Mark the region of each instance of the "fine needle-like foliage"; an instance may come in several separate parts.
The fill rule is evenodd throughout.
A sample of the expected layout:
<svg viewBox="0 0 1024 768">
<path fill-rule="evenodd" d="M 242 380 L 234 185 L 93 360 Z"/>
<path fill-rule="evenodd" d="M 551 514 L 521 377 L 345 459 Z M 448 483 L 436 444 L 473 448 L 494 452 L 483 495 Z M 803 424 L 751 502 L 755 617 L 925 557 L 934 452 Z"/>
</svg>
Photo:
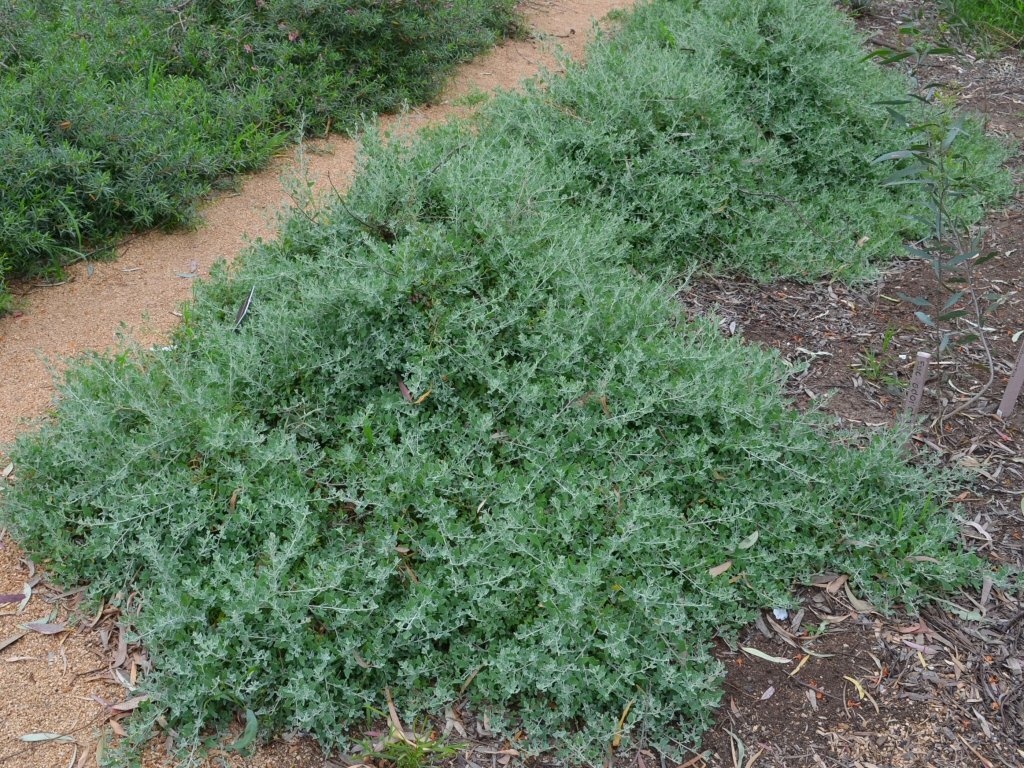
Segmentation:
<svg viewBox="0 0 1024 768">
<path fill-rule="evenodd" d="M 196 202 L 218 178 L 259 166 L 300 129 L 317 133 L 352 130 L 366 113 L 395 110 L 433 96 L 451 66 L 491 44 L 512 25 L 512 0 L 231 0 L 225 3 L 213 0 L 0 0 L 0 312 L 5 304 L 4 277 L 55 268 L 82 257 L 126 230 L 191 223 Z"/>
<path fill-rule="evenodd" d="M 652 93 L 665 88 L 669 61 L 714 63 L 656 43 L 666 17 L 683 33 L 727 0 L 710 0 L 699 7 L 668 3 L 642 9 L 623 34 L 635 46 L 654 36 L 643 57 L 626 67 L 627 45 L 600 43 L 589 67 L 497 107 L 478 124 L 432 131 L 410 146 L 368 139 L 363 165 L 347 198 L 289 221 L 277 242 L 257 246 L 232 274 L 223 269 L 201 286 L 169 351 L 126 350 L 72 366 L 54 417 L 14 446 L 17 480 L 0 507 L 5 522 L 59 581 L 91 584 L 93 595 L 141 594 L 141 611 L 130 619 L 156 663 L 143 686 L 187 744 L 249 710 L 263 735 L 287 728 L 309 731 L 327 745 L 344 742 L 390 689 L 404 716 L 434 713 L 461 697 L 525 749 L 557 748 L 578 761 L 601 762 L 627 708 L 623 746 L 641 729 L 659 747 L 694 742 L 718 700 L 720 667 L 708 654 L 714 636 L 731 636 L 761 608 L 789 603 L 791 586 L 824 569 L 846 572 L 859 592 L 882 608 L 976 578 L 982 563 L 958 550 L 944 475 L 906 463 L 903 433 L 864 434 L 832 430 L 822 416 L 790 410 L 780 391 L 787 370 L 773 354 L 718 335 L 712 322 L 688 322 L 658 274 L 691 257 L 715 263 L 713 230 L 727 243 L 751 243 L 757 228 L 728 209 L 731 192 L 705 205 L 694 190 L 673 198 L 686 173 L 659 187 L 649 162 L 669 162 L 668 143 L 687 156 L 684 120 L 653 110 L 633 115 L 637 126 L 593 128 L 610 91 Z M 542 109 L 544 100 L 574 112 L 541 143 L 532 122 L 501 123 L 502 115 Z M 661 208 L 692 215 L 693 249 L 684 252 Z M 809 160 L 791 171 L 803 190 L 834 188 Z M 779 258 L 732 264 L 764 273 L 815 255 L 778 251 Z M 732 6 L 794 14 L 795 0 L 732 1 Z M 762 223 L 791 238 L 800 229 L 773 207 Z M 601 151 L 616 159 L 605 185 L 594 174 Z M 799 66 L 799 50 L 790 47 L 771 71 Z M 608 73 L 647 72 L 627 90 Z M 694 126 L 713 109 L 680 108 Z M 696 94 L 720 111 L 723 99 L 707 88 Z M 239 327 L 235 310 L 251 294 L 252 309 Z M 749 175 L 740 145 L 732 166 Z M 864 215 L 888 238 L 885 220 Z M 784 155 L 781 145 L 749 159 Z M 726 36 L 713 44 L 725 60 Z"/>
<path fill-rule="evenodd" d="M 943 4 L 954 22 L 963 26 L 969 31 L 990 39 L 997 45 L 1019 47 L 1024 40 L 1024 0 L 946 0 Z"/>
</svg>

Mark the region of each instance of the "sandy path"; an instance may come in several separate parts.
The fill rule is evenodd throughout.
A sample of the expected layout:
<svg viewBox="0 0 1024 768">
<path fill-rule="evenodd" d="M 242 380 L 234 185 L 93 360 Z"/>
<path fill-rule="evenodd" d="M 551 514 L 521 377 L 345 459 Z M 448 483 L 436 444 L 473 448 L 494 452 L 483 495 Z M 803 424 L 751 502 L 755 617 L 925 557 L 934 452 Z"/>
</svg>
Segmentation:
<svg viewBox="0 0 1024 768">
<path fill-rule="evenodd" d="M 283 179 L 296 172 L 295 152 L 283 156 L 265 171 L 244 178 L 237 193 L 216 195 L 203 208 L 204 225 L 192 232 L 146 233 L 119 247 L 116 261 L 72 268 L 65 284 L 54 287 L 13 286 L 19 297 L 16 315 L 0 319 L 0 446 L 10 441 L 27 420 L 43 415 L 52 403 L 51 364 L 59 368 L 61 359 L 90 350 L 108 350 L 121 333 L 128 332 L 147 344 L 161 339 L 177 322 L 177 308 L 191 297 L 192 280 L 178 275 L 194 271 L 204 276 L 218 259 L 232 260 L 252 239 L 274 237 L 278 214 L 290 204 Z M 112 630 L 105 650 L 100 632 L 80 630 L 51 636 L 31 633 L 0 651 L 0 766 L 24 768 L 82 768 L 95 765 L 96 741 L 108 713 L 101 704 L 126 698 L 131 693 L 112 676 L 118 635 Z M 509 42 L 459 68 L 438 100 L 403 117 L 403 129 L 414 130 L 467 111 L 457 103 L 461 96 L 515 86 L 544 68 L 557 68 L 554 45 L 579 58 L 594 23 L 610 11 L 631 5 L 633 0 L 531 0 L 521 8 L 533 37 Z M 306 172 L 317 190 L 348 186 L 358 147 L 352 140 L 335 137 L 305 153 Z M 235 757 L 217 765 L 287 768 L 321 768 L 325 760 L 307 739 L 278 741 L 246 760 Z M 16 614 L 17 604 L 0 604 L 0 646 L 26 622 L 48 620 L 55 605 L 43 599 L 58 592 L 39 583 L 23 614 Z M 16 544 L 0 530 L 0 593 L 20 593 L 30 570 Z M 27 744 L 20 737 L 33 732 L 72 733 L 76 743 Z M 146 762 L 147 767 L 168 764 L 155 749 Z M 130 677 L 132 662 L 130 654 L 120 669 Z M 116 615 L 98 624 L 112 629 Z M 6 463 L 0 450 L 0 472 Z"/>
</svg>

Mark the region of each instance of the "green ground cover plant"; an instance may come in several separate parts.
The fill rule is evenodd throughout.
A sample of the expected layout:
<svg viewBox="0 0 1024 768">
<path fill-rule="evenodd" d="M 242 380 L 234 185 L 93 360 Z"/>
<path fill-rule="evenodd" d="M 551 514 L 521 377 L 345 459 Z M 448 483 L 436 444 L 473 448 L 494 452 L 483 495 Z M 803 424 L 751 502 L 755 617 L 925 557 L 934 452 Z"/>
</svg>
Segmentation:
<svg viewBox="0 0 1024 768">
<path fill-rule="evenodd" d="M 230 0 L 96 2 L 92 0 L 0 0 L 0 247 L 0 303 L 5 277 L 58 267 L 130 229 L 187 224 L 194 219 L 194 203 L 220 177 L 257 167 L 299 131 L 349 130 L 360 123 L 362 114 L 396 109 L 432 96 L 449 67 L 494 42 L 512 23 L 512 0 L 350 0 Z"/>
<path fill-rule="evenodd" d="M 897 195 L 882 185 L 890 169 L 871 164 L 874 158 L 905 145 L 908 139 L 888 102 L 906 101 L 909 88 L 904 76 L 862 60 L 865 52 L 850 22 L 832 8 L 790 1 L 745 3 L 715 1 L 662 3 L 636 16 L 614 39 L 594 49 L 586 67 L 570 66 L 565 76 L 547 79 L 527 96 L 506 95 L 483 115 L 484 129 L 512 143 L 524 143 L 545 158 L 571 158 L 580 170 L 577 183 L 567 191 L 582 205 L 622 213 L 628 217 L 637 268 L 684 272 L 698 265 L 762 278 L 838 276 L 849 281 L 871 275 L 874 265 L 901 256 L 903 238 L 918 239 L 928 231 L 906 217 L 909 209 L 923 203 L 924 195 L 902 188 Z M 1006 154 L 984 136 L 980 121 L 966 121 L 956 152 L 970 191 L 957 205 L 964 218 L 976 222 L 984 208 L 1008 193 L 1011 185 L 1000 165 Z M 915 110 L 900 104 L 923 123 L 955 123 L 955 112 L 933 105 Z"/>
<path fill-rule="evenodd" d="M 62 582 L 88 581 L 97 595 L 139 589 L 146 597 L 136 628 L 156 659 L 158 672 L 146 683 L 187 737 L 251 707 L 267 729 L 300 728 L 334 744 L 390 686 L 403 712 L 437 711 L 475 673 L 467 692 L 475 705 L 497 707 L 491 723 L 525 724 L 536 748 L 553 740 L 598 760 L 626 703 L 637 698 L 630 724 L 647 723 L 649 734 L 682 717 L 678 738 L 693 739 L 717 700 L 718 666 L 707 653 L 712 636 L 750 621 L 756 608 L 787 603 L 791 582 L 827 568 L 840 568 L 880 605 L 965 579 L 976 560 L 946 555 L 955 527 L 936 505 L 943 484 L 903 461 L 900 436 L 823 435 L 779 397 L 784 368 L 771 354 L 720 338 L 709 324 L 687 324 L 668 291 L 623 269 L 627 246 L 621 220 L 587 214 L 560 201 L 560 185 L 532 176 L 530 154 L 454 157 L 418 186 L 430 166 L 406 166 L 403 202 L 419 212 L 400 234 L 368 229 L 338 208 L 321 225 L 294 218 L 278 242 L 251 255 L 237 281 L 222 274 L 203 287 L 170 353 L 131 352 L 75 368 L 55 420 L 15 448 L 18 482 L 4 503 L 4 518 Z M 346 203 L 367 222 L 377 221 L 377 180 L 369 176 Z M 258 298 L 250 320 L 234 334 L 234 310 L 253 284 Z M 730 560 L 731 573 L 713 578 L 708 570 Z"/>
<path fill-rule="evenodd" d="M 981 33 L 998 43 L 1014 46 L 1019 46 L 1024 39 L 1024 0 L 949 0 L 948 4 L 954 20 L 962 23 L 971 29 Z"/>
<path fill-rule="evenodd" d="M 153 655 L 155 670 L 144 682 L 150 716 L 165 715 L 188 747 L 248 710 L 264 736 L 287 728 L 312 732 L 327 746 L 346 742 L 391 693 L 404 717 L 435 713 L 462 695 L 502 733 L 524 732 L 523 749 L 556 748 L 574 761 L 601 762 L 626 710 L 624 746 L 635 732 L 670 752 L 695 742 L 719 698 L 719 666 L 708 652 L 715 636 L 731 637 L 762 608 L 789 604 L 791 586 L 825 569 L 847 572 L 858 591 L 880 607 L 910 602 L 981 577 L 985 564 L 958 548 L 947 475 L 906 462 L 904 432 L 837 432 L 821 414 L 795 412 L 781 395 L 787 369 L 773 353 L 718 335 L 713 322 L 686 320 L 667 277 L 700 267 L 757 274 L 863 274 L 889 250 L 860 255 L 864 235 L 898 244 L 899 208 L 918 192 L 858 181 L 902 129 L 876 104 L 907 85 L 876 71 L 828 0 L 706 0 L 654 3 L 630 15 L 619 35 L 593 46 L 588 65 L 517 96 L 500 96 L 474 122 L 435 129 L 408 143 L 368 137 L 353 189 L 324 209 L 302 209 L 271 242 L 200 284 L 168 351 L 134 349 L 71 366 L 54 416 L 13 446 L 17 483 L 4 493 L 0 514 L 26 548 L 65 584 L 90 583 L 93 596 L 143 595 L 134 629 Z M 995 168 L 1002 149 L 966 128 L 963 144 L 978 168 L 974 211 L 1006 184 Z M 811 31 L 832 36 L 815 49 L 784 41 L 796 22 L 822 18 Z M 867 212 L 836 224 L 825 206 L 854 215 L 841 183 L 854 183 Z M 835 233 L 843 248 L 812 248 L 809 227 Z M 874 95 L 853 85 L 872 77 L 889 89 Z M 845 51 L 838 68 L 814 69 L 832 51 Z M 251 292 L 254 306 L 240 326 L 235 310 Z M 683 43 L 705 34 L 703 54 Z"/>
</svg>

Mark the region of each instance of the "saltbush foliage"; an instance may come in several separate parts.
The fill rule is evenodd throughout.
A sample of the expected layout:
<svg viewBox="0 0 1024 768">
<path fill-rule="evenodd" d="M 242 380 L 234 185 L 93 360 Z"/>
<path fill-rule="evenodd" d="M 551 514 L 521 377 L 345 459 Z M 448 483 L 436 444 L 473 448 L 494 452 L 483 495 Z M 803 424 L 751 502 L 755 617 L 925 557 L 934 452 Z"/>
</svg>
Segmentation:
<svg viewBox="0 0 1024 768">
<path fill-rule="evenodd" d="M 219 176 L 257 167 L 295 131 L 351 130 L 363 113 L 390 110 L 429 98 L 450 66 L 493 42 L 511 24 L 511 0 L 349 0 L 195 0 L 189 1 L 0 0 L 0 247 L 0 295 L 4 276 L 58 265 L 125 230 L 188 223 L 194 216 L 193 204 Z"/>
<path fill-rule="evenodd" d="M 700 264 L 766 279 L 781 276 L 802 279 L 830 275 L 853 279 L 872 274 L 873 265 L 900 255 L 903 238 L 926 234 L 905 214 L 920 202 L 908 188 L 895 193 L 881 184 L 892 170 L 871 160 L 908 142 L 900 126 L 891 121 L 886 102 L 905 101 L 909 89 L 905 77 L 867 61 L 851 22 L 826 3 L 791 0 L 684 0 L 658 4 L 636 15 L 612 41 L 594 48 L 585 68 L 569 65 L 565 76 L 546 79 L 526 97 L 506 95 L 482 118 L 487 128 L 512 143 L 525 143 L 544 158 L 570 158 L 581 168 L 575 185 L 568 190 L 581 204 L 627 215 L 638 268 L 687 272 Z M 973 193 L 959 203 L 966 219 L 977 220 L 983 206 L 1009 191 L 1009 180 L 999 165 L 1005 154 L 984 137 L 980 122 L 969 121 L 958 153 Z M 954 121 L 938 107 L 922 108 L 923 120 Z"/>
<path fill-rule="evenodd" d="M 331 744 L 391 687 L 404 711 L 438 711 L 476 671 L 467 692 L 474 704 L 516 713 L 538 745 L 548 738 L 599 754 L 627 702 L 636 699 L 631 724 L 646 722 L 649 733 L 681 716 L 683 737 L 694 737 L 718 696 L 710 639 L 750 620 L 756 608 L 786 603 L 791 582 L 836 567 L 877 600 L 907 599 L 961 578 L 973 560 L 953 561 L 945 553 L 955 529 L 932 503 L 942 484 L 902 460 L 899 436 L 822 435 L 778 395 L 784 369 L 771 354 L 719 337 L 709 325 L 686 323 L 668 292 L 621 267 L 628 256 L 620 220 L 583 213 L 561 201 L 561 185 L 533 175 L 529 153 L 499 155 L 456 154 L 438 169 L 384 153 L 403 194 L 389 201 L 417 211 L 399 234 L 365 228 L 339 206 L 322 225 L 294 218 L 276 244 L 260 247 L 235 281 L 222 274 L 203 286 L 171 353 L 128 353 L 73 369 L 55 421 L 20 441 L 14 454 L 19 478 L 3 509 L 21 540 L 63 582 L 89 581 L 97 594 L 143 593 L 138 629 L 159 669 L 146 683 L 188 736 L 251 707 L 267 727 L 307 729 Z M 370 225 L 380 220 L 378 178 L 369 174 L 346 204 Z M 234 310 L 254 284 L 253 318 L 234 334 Z M 708 569 L 732 559 L 731 572 L 714 579 Z"/>
<path fill-rule="evenodd" d="M 786 369 L 774 354 L 718 335 L 712 322 L 687 322 L 662 275 L 691 263 L 769 271 L 823 271 L 836 255 L 768 249 L 775 239 L 733 210 L 736 184 L 776 190 L 749 168 L 767 162 L 800 185 L 785 196 L 807 212 L 816 193 L 844 201 L 832 178 L 838 166 L 748 136 L 752 98 L 729 107 L 727 37 L 712 37 L 717 54 L 697 57 L 678 42 L 716 14 L 756 49 L 745 14 L 833 20 L 839 42 L 850 36 L 824 0 L 705 0 L 699 7 L 667 2 L 640 9 L 617 39 L 595 45 L 590 66 L 517 97 L 501 98 L 477 123 L 434 129 L 410 144 L 368 138 L 361 167 L 347 198 L 291 218 L 278 238 L 201 284 L 169 351 L 134 349 L 71 366 L 55 416 L 14 446 L 17 479 L 0 512 L 25 545 L 65 584 L 88 582 L 94 595 L 142 595 L 135 626 L 157 665 L 143 685 L 186 741 L 251 709 L 265 733 L 293 727 L 338 744 L 392 693 L 403 715 L 433 713 L 462 695 L 504 733 L 523 731 L 529 749 L 558 745 L 579 760 L 600 761 L 628 704 L 625 743 L 640 729 L 661 747 L 697 738 L 718 698 L 719 665 L 708 654 L 713 637 L 733 634 L 762 608 L 788 603 L 792 584 L 828 568 L 848 573 L 857 590 L 880 605 L 910 602 L 974 577 L 983 564 L 954 549 L 956 526 L 940 502 L 948 492 L 946 477 L 906 462 L 903 433 L 869 435 L 829 429 L 822 416 L 791 411 L 780 392 Z M 866 165 L 874 148 L 870 120 L 840 110 L 838 121 L 851 126 L 849 162 Z M 800 225 L 746 201 L 743 210 L 793 243 Z M 762 89 L 802 63 L 798 46 L 763 72 Z M 761 115 L 776 138 L 795 107 L 777 106 Z M 895 217 L 868 212 L 864 218 L 882 238 Z M 850 46 L 850 79 L 872 70 Z M 735 137 L 736 144 L 699 132 L 703 120 Z M 838 130 L 819 117 L 806 141 Z M 250 316 L 236 328 L 236 309 L 253 292 Z M 789 144 L 802 144 L 803 123 L 792 123 Z M 695 185 L 706 175 L 707 201 Z"/>
</svg>

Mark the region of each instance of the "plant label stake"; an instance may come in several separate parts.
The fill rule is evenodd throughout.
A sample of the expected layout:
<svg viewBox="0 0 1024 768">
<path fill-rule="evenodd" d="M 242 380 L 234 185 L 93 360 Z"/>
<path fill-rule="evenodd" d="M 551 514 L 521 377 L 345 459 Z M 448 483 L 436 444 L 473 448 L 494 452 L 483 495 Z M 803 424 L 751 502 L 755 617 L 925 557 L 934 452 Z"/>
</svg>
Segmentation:
<svg viewBox="0 0 1024 768">
<path fill-rule="evenodd" d="M 931 355 L 926 352 L 918 352 L 916 362 L 906 400 L 904 410 L 910 412 L 912 416 L 916 416 L 923 396 L 928 371 L 930 363 Z"/>
<path fill-rule="evenodd" d="M 1016 359 L 1015 366 L 1008 385 L 999 407 L 996 412 L 997 417 L 1004 419 L 1009 418 L 1014 409 L 1017 400 L 1024 383 L 1024 345 L 1023 343 Z"/>
</svg>

